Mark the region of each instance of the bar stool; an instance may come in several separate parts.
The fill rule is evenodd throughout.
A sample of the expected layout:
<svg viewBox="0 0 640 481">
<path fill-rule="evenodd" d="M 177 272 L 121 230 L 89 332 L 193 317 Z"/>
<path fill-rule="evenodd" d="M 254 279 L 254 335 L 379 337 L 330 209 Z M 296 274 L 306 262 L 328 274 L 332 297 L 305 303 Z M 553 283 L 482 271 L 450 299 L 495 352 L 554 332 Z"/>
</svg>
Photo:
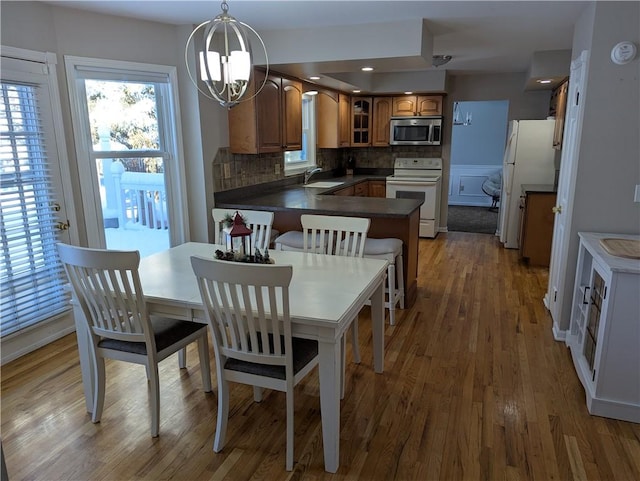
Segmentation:
<svg viewBox="0 0 640 481">
<path fill-rule="evenodd" d="M 383 259 L 388 261 L 387 279 L 385 307 L 389 310 L 389 315 L 390 325 L 395 325 L 395 310 L 396 304 L 400 303 L 400 308 L 404 309 L 405 305 L 404 300 L 405 293 L 404 288 L 403 261 L 403 244 L 402 240 L 395 238 L 389 238 L 379 239 L 367 238 L 364 250 L 364 257 L 371 258 Z"/>
<path fill-rule="evenodd" d="M 288 231 L 276 237 L 273 242 L 275 250 L 286 251 L 304 251 L 304 236 L 302 231 Z M 326 249 L 327 239 L 324 239 L 324 247 L 320 249 L 320 253 L 324 253 Z M 320 238 L 318 233 L 315 244 L 317 247 L 320 243 Z"/>
</svg>

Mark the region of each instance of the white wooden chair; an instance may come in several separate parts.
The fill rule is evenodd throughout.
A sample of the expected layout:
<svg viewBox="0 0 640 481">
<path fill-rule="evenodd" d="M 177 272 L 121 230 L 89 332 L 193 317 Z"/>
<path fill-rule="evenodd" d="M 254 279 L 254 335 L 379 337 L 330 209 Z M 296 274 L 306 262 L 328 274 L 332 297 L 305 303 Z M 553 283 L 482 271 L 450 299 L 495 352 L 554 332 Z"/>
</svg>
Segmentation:
<svg viewBox="0 0 640 481">
<path fill-rule="evenodd" d="M 197 340 L 204 392 L 211 392 L 211 380 L 209 359 L 207 325 L 201 323 L 149 316 L 138 274 L 140 255 L 138 251 L 118 251 L 77 247 L 58 243 L 58 252 L 70 282 L 75 298 L 83 312 L 90 338 L 89 347 L 93 359 L 95 383 L 93 397 L 92 423 L 99 422 L 103 411 L 105 392 L 105 357 L 144 365 L 151 385 L 151 433 L 153 437 L 158 436 L 160 403 L 158 363 Z"/>
<path fill-rule="evenodd" d="M 371 220 L 366 218 L 308 214 L 302 214 L 301 221 L 303 232 L 303 251 L 332 255 L 359 257 L 363 257 L 366 246 L 367 235 Z M 356 364 L 361 362 L 359 347 L 358 322 L 358 316 L 352 322 L 351 332 L 353 357 Z M 344 396 L 346 360 L 346 339 L 343 337 L 342 352 L 342 370 L 341 397 Z"/>
<path fill-rule="evenodd" d="M 274 216 L 273 212 L 249 210 L 212 208 L 212 214 L 215 228 L 214 239 L 214 244 L 225 244 L 225 239 L 223 234 L 224 222 L 225 217 L 229 216 L 233 217 L 237 210 L 247 221 L 247 225 L 252 231 L 251 240 L 253 248 L 257 248 L 263 251 L 270 246 L 274 236 L 277 232 L 272 232 L 272 227 Z"/>
<path fill-rule="evenodd" d="M 262 398 L 262 387 L 286 392 L 287 428 L 286 469 L 290 471 L 293 466 L 294 424 L 294 388 L 318 363 L 318 345 L 316 341 L 292 337 L 289 307 L 289 287 L 292 276 L 292 266 L 245 264 L 194 257 L 190 259 L 198 283 L 206 315 L 214 341 L 218 387 L 218 410 L 216 431 L 213 448 L 216 453 L 224 449 L 229 409 L 229 382 L 237 382 L 254 386 L 254 398 L 258 403 Z"/>
</svg>

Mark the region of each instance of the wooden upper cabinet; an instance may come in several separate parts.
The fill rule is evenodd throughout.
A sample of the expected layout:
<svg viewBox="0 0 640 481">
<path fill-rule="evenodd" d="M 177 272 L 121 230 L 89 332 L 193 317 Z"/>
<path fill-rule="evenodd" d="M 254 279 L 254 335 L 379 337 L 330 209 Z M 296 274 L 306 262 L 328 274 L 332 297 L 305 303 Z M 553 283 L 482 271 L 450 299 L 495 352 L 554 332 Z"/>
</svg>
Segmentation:
<svg viewBox="0 0 640 481">
<path fill-rule="evenodd" d="M 271 74 L 266 79 L 264 86 L 258 95 L 249 100 L 241 102 L 229 110 L 228 118 L 229 122 L 229 137 L 230 151 L 234 153 L 255 154 L 261 153 L 280 152 L 284 150 L 300 150 L 302 145 L 302 82 L 282 78 L 276 74 Z M 262 84 L 265 78 L 264 72 L 256 69 L 253 76 L 252 83 L 249 87 L 247 95 L 251 97 Z"/>
<path fill-rule="evenodd" d="M 443 100 L 442 96 L 418 96 L 417 103 L 417 115 L 421 116 L 442 115 L 442 106 Z"/>
<path fill-rule="evenodd" d="M 552 96 L 552 103 L 550 115 L 555 116 L 555 123 L 553 141 L 553 148 L 557 150 L 562 149 L 562 145 L 567 101 L 569 80 L 567 80 L 557 87 Z"/>
<path fill-rule="evenodd" d="M 282 93 L 281 78 L 277 77 L 273 75 L 269 75 L 263 88 L 256 98 L 257 107 L 256 107 L 258 131 L 258 151 L 255 153 L 261 153 L 278 152 L 282 150 L 282 119 L 281 111 Z M 256 83 L 261 84 L 263 76 L 256 76 Z"/>
<path fill-rule="evenodd" d="M 351 102 L 351 146 L 355 147 L 366 146 L 370 146 L 371 144 L 370 133 L 371 135 L 372 97 L 352 97 Z"/>
<path fill-rule="evenodd" d="M 393 105 L 392 116 L 425 116 L 442 115 L 442 95 L 406 95 L 399 97 L 393 97 Z"/>
<path fill-rule="evenodd" d="M 373 100 L 373 117 L 372 146 L 389 146 L 390 134 L 390 119 L 392 111 L 392 105 L 393 101 L 391 97 L 375 97 Z"/>
<path fill-rule="evenodd" d="M 351 107 L 350 97 L 344 94 L 340 93 L 338 102 L 339 110 L 339 147 L 349 147 L 351 143 L 351 113 L 350 105 Z"/>
<path fill-rule="evenodd" d="M 282 149 L 289 151 L 302 150 L 302 95 L 303 91 L 302 82 L 283 78 L 281 79 L 282 92 Z"/>
<path fill-rule="evenodd" d="M 316 115 L 317 137 L 317 148 L 339 148 L 339 129 L 340 125 L 339 110 L 339 94 L 332 91 L 322 91 L 321 89 L 316 97 Z"/>
</svg>

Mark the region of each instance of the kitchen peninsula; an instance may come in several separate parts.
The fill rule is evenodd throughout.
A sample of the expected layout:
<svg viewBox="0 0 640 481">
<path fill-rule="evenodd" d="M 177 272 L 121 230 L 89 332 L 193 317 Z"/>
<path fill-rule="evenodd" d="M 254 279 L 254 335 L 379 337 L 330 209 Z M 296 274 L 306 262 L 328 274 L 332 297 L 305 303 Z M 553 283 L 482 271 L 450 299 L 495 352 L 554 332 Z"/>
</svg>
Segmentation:
<svg viewBox="0 0 640 481">
<path fill-rule="evenodd" d="M 294 184 L 277 182 L 219 192 L 215 194 L 215 207 L 234 209 L 268 210 L 274 212 L 273 228 L 282 233 L 293 230 L 302 230 L 300 219 L 301 214 L 315 214 L 366 217 L 371 219 L 369 238 L 384 238 L 393 237 L 403 240 L 403 259 L 405 290 L 405 304 L 408 308 L 414 303 L 417 295 L 417 264 L 418 252 L 419 210 L 422 201 L 415 199 L 391 199 L 376 197 L 366 197 L 347 195 L 333 195 L 337 192 L 374 180 L 382 180 L 380 176 L 361 175 L 330 178 L 335 187 L 321 188 L 305 186 L 298 182 Z"/>
</svg>

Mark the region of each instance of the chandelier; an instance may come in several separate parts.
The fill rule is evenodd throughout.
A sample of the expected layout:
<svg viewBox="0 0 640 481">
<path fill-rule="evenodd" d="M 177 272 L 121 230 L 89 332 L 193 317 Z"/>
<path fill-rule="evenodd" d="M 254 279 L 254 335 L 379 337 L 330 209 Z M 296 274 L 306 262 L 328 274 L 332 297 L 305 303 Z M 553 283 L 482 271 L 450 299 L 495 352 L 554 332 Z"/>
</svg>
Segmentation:
<svg viewBox="0 0 640 481">
<path fill-rule="evenodd" d="M 257 32 L 250 26 L 237 20 L 228 13 L 228 3 L 224 0 L 221 4 L 222 13 L 211 20 L 205 21 L 195 28 L 188 38 L 185 49 L 185 61 L 189 77 L 199 91 L 207 97 L 217 101 L 225 108 L 230 108 L 242 101 L 248 100 L 256 96 L 265 84 L 268 73 L 268 59 L 265 44 Z M 267 73 L 263 82 L 250 97 L 245 97 L 251 78 L 253 61 L 248 32 L 253 33 L 258 40 L 264 52 Z M 202 42 L 203 50 L 199 51 L 199 60 L 200 80 L 207 90 L 201 89 L 201 84 L 196 80 L 189 66 L 189 51 L 198 31 L 202 32 Z"/>
<path fill-rule="evenodd" d="M 472 124 L 472 112 L 468 110 L 465 114 L 461 112 L 460 102 L 454 102 L 454 106 L 453 125 L 462 125 L 466 126 Z"/>
</svg>

